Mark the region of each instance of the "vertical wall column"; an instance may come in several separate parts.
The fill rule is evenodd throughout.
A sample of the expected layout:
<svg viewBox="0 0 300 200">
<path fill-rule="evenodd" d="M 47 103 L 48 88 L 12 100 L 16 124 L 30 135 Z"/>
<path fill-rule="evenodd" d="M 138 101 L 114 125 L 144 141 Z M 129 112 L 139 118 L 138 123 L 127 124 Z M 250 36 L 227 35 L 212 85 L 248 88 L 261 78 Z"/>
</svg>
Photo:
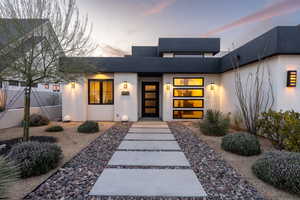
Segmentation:
<svg viewBox="0 0 300 200">
<path fill-rule="evenodd" d="M 114 102 L 115 106 L 114 115 L 114 120 L 117 121 L 121 121 L 123 117 L 128 117 L 129 122 L 130 121 L 137 121 L 138 119 L 138 77 L 137 73 L 115 73 L 114 76 Z"/>
<path fill-rule="evenodd" d="M 73 88 L 71 83 L 64 84 L 62 88 L 62 118 L 63 118 L 68 115 L 71 119 L 71 121 L 83 121 L 87 120 L 87 92 L 87 79 L 83 77 L 81 78 L 75 82 L 75 85 L 73 85 Z"/>
</svg>

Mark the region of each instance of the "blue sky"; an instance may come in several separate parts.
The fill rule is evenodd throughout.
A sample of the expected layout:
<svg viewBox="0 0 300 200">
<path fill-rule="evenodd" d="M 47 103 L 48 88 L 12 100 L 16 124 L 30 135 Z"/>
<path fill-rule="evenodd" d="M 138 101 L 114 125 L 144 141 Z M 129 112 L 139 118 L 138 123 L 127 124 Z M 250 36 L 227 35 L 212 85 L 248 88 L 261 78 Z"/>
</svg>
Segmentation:
<svg viewBox="0 0 300 200">
<path fill-rule="evenodd" d="M 221 37 L 221 50 L 227 50 L 239 46 L 265 32 L 273 27 L 283 25 L 296 25 L 300 24 L 300 0 L 78 0 L 78 4 L 81 14 L 88 14 L 90 19 L 94 26 L 93 37 L 95 42 L 99 43 L 99 49 L 95 52 L 95 56 L 120 56 L 125 53 L 130 53 L 132 45 L 157 45 L 159 37 Z"/>
</svg>

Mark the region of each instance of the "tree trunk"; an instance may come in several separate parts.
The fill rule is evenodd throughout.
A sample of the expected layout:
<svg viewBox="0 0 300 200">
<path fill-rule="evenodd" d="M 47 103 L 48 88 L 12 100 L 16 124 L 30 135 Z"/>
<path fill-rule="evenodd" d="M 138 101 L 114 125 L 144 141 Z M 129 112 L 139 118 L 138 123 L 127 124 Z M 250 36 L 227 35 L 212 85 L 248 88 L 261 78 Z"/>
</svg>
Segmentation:
<svg viewBox="0 0 300 200">
<path fill-rule="evenodd" d="M 31 98 L 30 100 L 31 90 L 31 86 L 25 88 L 24 99 L 24 113 L 23 130 L 23 141 L 29 141 L 29 133 L 30 111 L 30 106 Z"/>
</svg>

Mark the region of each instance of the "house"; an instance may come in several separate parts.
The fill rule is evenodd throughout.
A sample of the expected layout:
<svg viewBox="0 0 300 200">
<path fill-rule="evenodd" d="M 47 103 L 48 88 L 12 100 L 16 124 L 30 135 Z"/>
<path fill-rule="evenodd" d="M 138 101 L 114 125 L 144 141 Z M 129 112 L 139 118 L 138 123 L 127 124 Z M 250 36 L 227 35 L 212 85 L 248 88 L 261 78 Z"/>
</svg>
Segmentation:
<svg viewBox="0 0 300 200">
<path fill-rule="evenodd" d="M 176 120 L 202 119 L 206 109 L 214 109 L 222 111 L 223 113 L 236 112 L 238 105 L 235 89 L 236 59 L 238 63 L 238 69 L 245 86 L 250 74 L 255 73 L 259 64 L 265 67 L 261 72 L 264 80 L 270 78 L 270 82 L 273 89 L 274 102 L 273 109 L 278 110 L 291 110 L 300 111 L 300 87 L 296 84 L 297 74 L 300 69 L 300 26 L 279 26 L 271 30 L 223 56 L 218 56 L 220 49 L 220 38 L 160 38 L 157 46 L 132 46 L 132 56 L 112 58 L 108 57 L 88 57 L 84 58 L 72 57 L 61 58 L 61 67 L 76 67 L 82 70 L 73 71 L 81 76 L 74 82 L 66 84 L 62 87 L 62 115 L 74 121 L 97 120 L 120 121 L 125 120 L 136 121 L 142 118 L 157 118 L 165 121 Z M 269 90 L 265 83 L 261 89 Z M 94 68 L 93 72 L 89 72 L 89 68 Z"/>
</svg>

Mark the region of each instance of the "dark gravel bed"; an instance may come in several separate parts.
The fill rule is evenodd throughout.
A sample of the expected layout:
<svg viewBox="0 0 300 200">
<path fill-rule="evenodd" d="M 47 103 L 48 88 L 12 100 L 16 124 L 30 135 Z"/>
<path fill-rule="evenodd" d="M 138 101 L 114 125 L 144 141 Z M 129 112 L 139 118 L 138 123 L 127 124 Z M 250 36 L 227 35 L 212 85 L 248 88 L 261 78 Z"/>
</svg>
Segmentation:
<svg viewBox="0 0 300 200">
<path fill-rule="evenodd" d="M 180 146 L 185 154 L 191 165 L 193 169 L 200 181 L 204 189 L 208 195 L 207 199 L 216 200 L 262 200 L 264 199 L 260 193 L 247 181 L 241 177 L 235 169 L 234 169 L 225 161 L 210 147 L 193 134 L 192 130 L 178 122 L 169 122 L 168 124 L 171 130 L 175 136 Z"/>
<path fill-rule="evenodd" d="M 112 127 L 96 139 L 89 145 L 80 152 L 72 159 L 32 192 L 23 199 L 46 200 L 75 200 L 88 199 L 88 194 L 97 179 L 104 169 L 118 146 L 127 133 L 131 123 L 119 123 Z"/>
</svg>

